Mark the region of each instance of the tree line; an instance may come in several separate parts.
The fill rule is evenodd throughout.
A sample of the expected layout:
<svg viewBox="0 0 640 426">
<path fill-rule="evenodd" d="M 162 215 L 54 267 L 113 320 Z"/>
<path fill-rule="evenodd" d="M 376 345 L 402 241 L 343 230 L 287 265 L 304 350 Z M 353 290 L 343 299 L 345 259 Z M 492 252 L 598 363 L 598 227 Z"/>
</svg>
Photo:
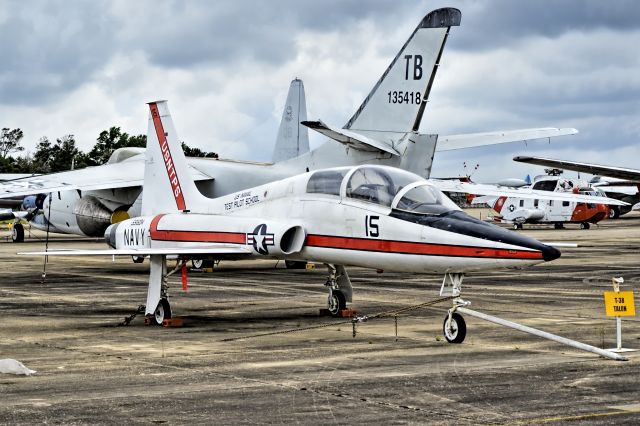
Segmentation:
<svg viewBox="0 0 640 426">
<path fill-rule="evenodd" d="M 57 139 L 53 143 L 47 136 L 40 138 L 34 152 L 26 155 L 14 155 L 25 151 L 24 147 L 20 145 L 24 135 L 22 130 L 18 128 L 14 129 L 4 128 L 0 131 L 0 173 L 33 173 L 40 174 L 57 172 L 105 164 L 115 150 L 124 147 L 146 147 L 146 135 L 130 135 L 115 126 L 100 133 L 95 144 L 89 152 L 83 152 L 77 147 L 74 135 L 69 134 Z M 186 156 L 197 157 L 217 158 L 217 154 L 190 147 L 182 141 L 182 146 Z"/>
</svg>

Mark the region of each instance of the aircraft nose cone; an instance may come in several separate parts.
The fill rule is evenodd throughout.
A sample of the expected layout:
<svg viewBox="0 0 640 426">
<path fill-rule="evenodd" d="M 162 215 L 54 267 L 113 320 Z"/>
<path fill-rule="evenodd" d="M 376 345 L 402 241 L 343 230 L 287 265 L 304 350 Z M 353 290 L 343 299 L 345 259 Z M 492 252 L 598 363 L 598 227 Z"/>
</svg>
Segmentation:
<svg viewBox="0 0 640 426">
<path fill-rule="evenodd" d="M 543 249 L 540 251 L 542 251 L 543 259 L 548 262 L 548 261 L 552 261 L 560 257 L 561 256 L 561 252 L 557 249 L 551 246 L 545 245 Z"/>
</svg>

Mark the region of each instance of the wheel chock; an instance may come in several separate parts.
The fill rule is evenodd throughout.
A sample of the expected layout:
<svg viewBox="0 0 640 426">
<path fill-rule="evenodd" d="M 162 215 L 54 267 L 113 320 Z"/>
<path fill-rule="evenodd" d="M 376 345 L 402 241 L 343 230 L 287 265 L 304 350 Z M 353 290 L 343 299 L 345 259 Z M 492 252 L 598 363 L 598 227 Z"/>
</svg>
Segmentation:
<svg viewBox="0 0 640 426">
<path fill-rule="evenodd" d="M 144 324 L 148 326 L 155 325 L 156 325 L 155 319 L 153 315 L 149 314 L 144 316 Z"/>
<path fill-rule="evenodd" d="M 343 318 L 352 318 L 356 316 L 357 316 L 357 311 L 352 309 L 346 309 L 339 311 L 337 315 L 334 317 Z M 328 309 L 324 308 L 319 310 L 319 315 L 322 316 L 332 316 Z"/>
<path fill-rule="evenodd" d="M 163 320 L 162 326 L 165 327 L 181 327 L 185 324 L 184 323 L 183 319 L 179 317 L 174 317 L 176 318 L 172 318 Z"/>
</svg>

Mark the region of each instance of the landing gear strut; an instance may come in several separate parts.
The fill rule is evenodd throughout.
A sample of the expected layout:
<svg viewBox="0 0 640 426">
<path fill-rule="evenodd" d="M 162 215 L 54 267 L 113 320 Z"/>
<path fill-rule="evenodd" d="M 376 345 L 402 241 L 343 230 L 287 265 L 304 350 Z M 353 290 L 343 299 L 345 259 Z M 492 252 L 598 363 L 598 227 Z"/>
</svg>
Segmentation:
<svg viewBox="0 0 640 426">
<path fill-rule="evenodd" d="M 325 284 L 329 290 L 327 305 L 327 309 L 332 316 L 337 316 L 342 310 L 346 309 L 347 302 L 351 303 L 352 299 L 353 291 L 350 280 L 344 266 L 340 265 L 333 265 L 327 264 L 329 276 Z"/>
<path fill-rule="evenodd" d="M 454 343 L 458 344 L 463 342 L 466 336 L 466 324 L 464 318 L 456 310 L 460 307 L 468 306 L 470 302 L 465 301 L 460 297 L 463 278 L 465 274 L 457 273 L 447 273 L 444 277 L 440 293 L 441 297 L 445 295 L 445 289 L 451 287 L 450 295 L 454 297 L 453 302 L 453 307 L 448 312 L 443 323 L 443 333 L 446 340 L 450 343 Z"/>
<path fill-rule="evenodd" d="M 165 319 L 170 319 L 172 314 L 167 292 L 167 277 L 179 269 L 177 268 L 167 275 L 166 256 L 162 255 L 150 255 L 150 273 L 147 300 L 145 311 L 145 317 L 150 319 L 154 324 L 161 325 Z"/>
</svg>

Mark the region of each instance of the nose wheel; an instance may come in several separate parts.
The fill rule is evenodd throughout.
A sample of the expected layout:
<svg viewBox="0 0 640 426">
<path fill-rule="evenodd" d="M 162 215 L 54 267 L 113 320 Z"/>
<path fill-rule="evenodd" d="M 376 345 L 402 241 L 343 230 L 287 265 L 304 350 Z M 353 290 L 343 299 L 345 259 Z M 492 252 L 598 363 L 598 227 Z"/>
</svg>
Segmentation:
<svg viewBox="0 0 640 426">
<path fill-rule="evenodd" d="M 458 344 L 463 342 L 466 336 L 466 323 L 464 319 L 460 314 L 454 312 L 445 317 L 443 324 L 443 333 L 447 342 L 452 343 Z"/>
<path fill-rule="evenodd" d="M 466 323 L 462 315 L 456 312 L 456 308 L 466 306 L 471 303 L 460 298 L 464 274 L 460 273 L 446 273 L 443 280 L 440 292 L 441 296 L 449 295 L 453 297 L 453 306 L 449 311 L 443 322 L 443 333 L 447 342 L 459 344 L 463 342 L 466 336 Z"/>
</svg>

